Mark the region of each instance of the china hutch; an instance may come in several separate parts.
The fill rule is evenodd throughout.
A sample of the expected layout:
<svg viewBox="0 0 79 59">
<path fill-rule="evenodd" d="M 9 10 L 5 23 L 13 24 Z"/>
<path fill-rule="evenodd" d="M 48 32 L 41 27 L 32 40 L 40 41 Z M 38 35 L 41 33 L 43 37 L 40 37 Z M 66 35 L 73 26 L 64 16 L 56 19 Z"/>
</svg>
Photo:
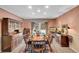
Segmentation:
<svg viewBox="0 0 79 59">
<path fill-rule="evenodd" d="M 1 45 L 2 49 L 1 47 L 2 52 L 11 52 L 11 46 L 12 36 L 9 34 L 15 30 L 20 28 L 20 22 L 13 19 L 7 18 L 3 18 L 1 22 L 1 39 L 2 37 L 1 41 Z"/>
</svg>

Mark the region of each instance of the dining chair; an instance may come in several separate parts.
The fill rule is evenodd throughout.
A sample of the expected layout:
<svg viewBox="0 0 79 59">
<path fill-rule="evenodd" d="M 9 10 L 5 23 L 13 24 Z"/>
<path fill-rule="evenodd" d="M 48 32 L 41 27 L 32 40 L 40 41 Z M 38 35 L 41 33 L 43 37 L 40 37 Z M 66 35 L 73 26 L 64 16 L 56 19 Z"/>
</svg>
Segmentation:
<svg viewBox="0 0 79 59">
<path fill-rule="evenodd" d="M 45 46 L 45 41 L 33 41 L 32 44 L 32 50 L 38 53 L 43 53 L 44 52 L 46 47 Z"/>
<path fill-rule="evenodd" d="M 51 47 L 53 40 L 53 36 L 49 36 L 47 40 L 50 52 L 53 52 L 52 45 Z"/>
</svg>

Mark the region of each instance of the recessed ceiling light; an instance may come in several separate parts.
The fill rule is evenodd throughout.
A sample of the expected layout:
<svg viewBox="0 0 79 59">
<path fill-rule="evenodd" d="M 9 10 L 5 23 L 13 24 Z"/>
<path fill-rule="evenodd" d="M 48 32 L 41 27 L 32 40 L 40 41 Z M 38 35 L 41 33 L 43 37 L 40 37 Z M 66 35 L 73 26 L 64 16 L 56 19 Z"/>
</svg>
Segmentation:
<svg viewBox="0 0 79 59">
<path fill-rule="evenodd" d="M 33 15 L 36 13 L 32 12 L 32 16 Z"/>
<path fill-rule="evenodd" d="M 39 8 L 37 11 L 38 12 L 40 12 Z"/>
<path fill-rule="evenodd" d="M 32 6 L 28 6 L 29 9 L 32 9 Z"/>
<path fill-rule="evenodd" d="M 45 6 L 45 8 L 49 8 L 49 6 Z"/>
</svg>

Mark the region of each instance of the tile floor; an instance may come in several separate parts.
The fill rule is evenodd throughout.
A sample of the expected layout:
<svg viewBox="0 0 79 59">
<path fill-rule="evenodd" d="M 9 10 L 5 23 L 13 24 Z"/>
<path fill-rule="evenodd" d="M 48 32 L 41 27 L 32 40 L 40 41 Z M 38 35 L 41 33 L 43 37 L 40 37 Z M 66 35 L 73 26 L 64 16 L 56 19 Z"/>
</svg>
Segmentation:
<svg viewBox="0 0 79 59">
<path fill-rule="evenodd" d="M 55 53 L 75 53 L 75 51 L 74 51 L 68 47 L 61 47 L 60 44 L 59 44 L 54 40 L 56 39 L 54 39 L 51 45 L 54 52 Z"/>
<path fill-rule="evenodd" d="M 60 44 L 59 44 L 54 40 L 56 39 L 54 39 L 51 45 L 53 50 L 52 54 L 53 53 L 75 53 L 75 51 L 74 51 L 68 47 L 61 47 Z M 20 46 L 13 51 L 13 53 L 23 53 L 25 48 L 25 44 L 24 41 L 21 45 L 20 43 Z M 28 53 L 30 52 L 25 52 Z M 48 53 L 50 53 L 49 51 Z"/>
</svg>

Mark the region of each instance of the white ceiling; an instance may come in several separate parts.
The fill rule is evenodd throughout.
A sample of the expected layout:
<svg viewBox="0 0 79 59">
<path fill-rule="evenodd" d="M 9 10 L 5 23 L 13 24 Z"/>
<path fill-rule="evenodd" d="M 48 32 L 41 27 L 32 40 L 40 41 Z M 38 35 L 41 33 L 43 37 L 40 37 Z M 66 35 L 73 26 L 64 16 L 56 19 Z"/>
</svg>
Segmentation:
<svg viewBox="0 0 79 59">
<path fill-rule="evenodd" d="M 29 5 L 0 5 L 0 8 L 4 9 L 22 18 L 27 19 L 41 18 L 54 18 L 59 16 L 70 10 L 76 6 L 70 5 L 48 5 L 50 6 L 42 5 L 34 5 L 30 7 L 27 6 Z M 47 7 L 47 8 L 46 9 L 46 7 Z"/>
</svg>

